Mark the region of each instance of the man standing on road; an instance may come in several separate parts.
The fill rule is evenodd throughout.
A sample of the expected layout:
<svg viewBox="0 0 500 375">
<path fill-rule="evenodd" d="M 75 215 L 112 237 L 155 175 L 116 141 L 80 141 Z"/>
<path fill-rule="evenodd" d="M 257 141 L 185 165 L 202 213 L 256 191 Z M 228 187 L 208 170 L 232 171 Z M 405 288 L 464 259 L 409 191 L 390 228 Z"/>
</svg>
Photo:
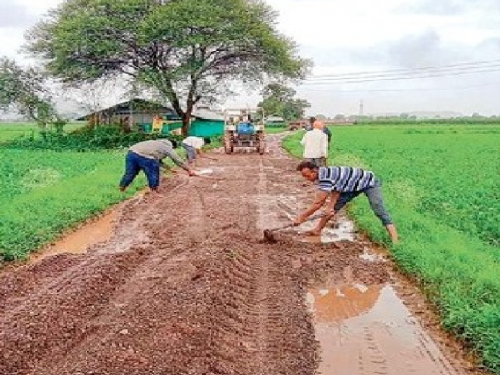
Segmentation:
<svg viewBox="0 0 500 375">
<path fill-rule="evenodd" d="M 313 130 L 306 132 L 303 137 L 301 143 L 304 148 L 303 156 L 304 160 L 309 161 L 313 163 L 318 167 L 324 167 L 326 163 L 328 143 L 326 134 L 324 134 L 322 130 L 323 124 L 319 121 L 315 121 L 313 125 Z"/>
<path fill-rule="evenodd" d="M 328 147 L 332 146 L 331 145 L 332 132 L 331 131 L 323 122 L 321 130 L 327 135 L 328 143 Z M 308 131 L 311 131 L 314 127 L 314 123 L 317 121 L 319 121 L 314 117 L 310 117 L 309 120 L 309 125 L 304 128 Z"/>
<path fill-rule="evenodd" d="M 184 139 L 181 143 L 187 154 L 189 165 L 193 164 L 197 156 L 202 157 L 202 147 L 211 143 L 211 139 L 207 137 L 203 137 L 205 138 L 193 136 L 189 136 Z"/>
<path fill-rule="evenodd" d="M 126 157 L 125 172 L 120 183 L 120 191 L 124 191 L 130 185 L 141 170 L 145 173 L 150 190 L 157 193 L 160 182 L 160 166 L 163 165 L 163 159 L 167 157 L 171 159 L 175 164 L 187 171 L 190 176 L 196 176 L 195 172 L 191 170 L 189 166 L 180 158 L 174 150 L 176 145 L 175 141 L 170 141 L 166 139 L 160 139 L 156 140 L 151 140 L 140 142 L 130 147 Z"/>
<path fill-rule="evenodd" d="M 325 215 L 320 221 L 315 229 L 309 233 L 313 235 L 320 235 L 327 222 L 342 208 L 349 202 L 360 194 L 365 194 L 373 211 L 385 227 L 393 243 L 398 243 L 398 236 L 396 228 L 385 208 L 381 188 L 381 182 L 375 176 L 373 172 L 358 168 L 343 166 L 319 167 L 315 164 L 308 161 L 304 161 L 298 165 L 297 169 L 304 178 L 312 182 L 317 182 L 319 191 L 313 204 L 295 219 L 295 224 L 300 225 L 310 216 L 324 205 L 329 197 L 330 199 L 326 206 Z"/>
</svg>

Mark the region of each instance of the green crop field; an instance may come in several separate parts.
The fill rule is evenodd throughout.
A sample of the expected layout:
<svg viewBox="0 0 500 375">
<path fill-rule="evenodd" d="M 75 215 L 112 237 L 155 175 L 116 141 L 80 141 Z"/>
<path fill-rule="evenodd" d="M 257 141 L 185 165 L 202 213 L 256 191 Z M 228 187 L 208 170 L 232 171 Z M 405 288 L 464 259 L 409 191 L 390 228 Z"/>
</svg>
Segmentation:
<svg viewBox="0 0 500 375">
<path fill-rule="evenodd" d="M 108 206 L 130 196 L 145 182 L 138 180 L 126 194 L 119 193 L 117 186 L 123 170 L 123 152 L 66 152 L 0 149 L 0 182 L 1 198 L 0 225 L 0 256 L 5 260 L 21 259 L 30 252 L 54 239 L 63 232 L 89 217 L 105 210 Z"/>
<path fill-rule="evenodd" d="M 416 279 L 439 309 L 444 326 L 472 345 L 481 354 L 488 368 L 500 373 L 500 220 L 500 125 L 459 125 L 381 126 L 359 125 L 333 128 L 333 145 L 330 151 L 329 164 L 359 166 L 373 171 L 383 179 L 386 204 L 400 233 L 401 244 L 390 246 L 392 254 L 401 268 Z M 378 220 L 371 212 L 365 198 L 353 201 L 349 211 L 361 229 L 367 232 L 375 241 L 386 242 L 386 234 Z M 284 145 L 294 156 L 301 157 L 302 150 L 299 142 L 304 132 L 300 132 L 287 138 Z"/>
<path fill-rule="evenodd" d="M 131 195 L 144 183 L 140 180 L 125 194 L 118 192 L 117 185 L 124 167 L 123 151 L 106 151 L 84 152 L 66 151 L 60 152 L 41 150 L 19 149 L 9 149 L 0 147 L 0 188 L 2 192 L 0 200 L 0 261 L 25 258 L 28 253 L 53 240 L 66 230 L 75 226 L 80 222 L 103 211 L 111 205 Z M 39 131 L 35 124 L 0 124 L 0 143 L 22 137 L 39 136 Z M 82 124 L 69 124 L 64 127 L 66 132 L 79 128 Z"/>
<path fill-rule="evenodd" d="M 36 124 L 32 123 L 0 123 L 0 143 L 16 139 L 21 137 L 25 138 L 32 137 L 37 137 L 39 133 L 39 129 Z M 64 126 L 64 131 L 67 132 L 71 131 L 83 126 L 83 123 L 71 123 Z"/>
<path fill-rule="evenodd" d="M 145 179 L 142 174 L 124 194 L 118 191 L 118 184 L 124 170 L 124 156 L 128 144 L 142 140 L 137 137 L 129 139 L 111 129 L 89 136 L 77 136 L 57 151 L 50 149 L 50 145 L 55 146 L 59 145 L 50 143 L 48 148 L 37 148 L 41 145 L 36 142 L 32 145 L 7 144 L 8 140 L 33 132 L 38 138 L 38 129 L 31 124 L 20 125 L 13 124 L 0 126 L 0 165 L 0 241 L 0 262 L 25 258 L 29 252 L 36 250 L 88 218 L 94 216 L 116 203 L 129 197 L 145 186 Z M 96 141 L 95 136 L 105 143 L 109 139 L 117 140 L 112 146 L 114 150 L 92 148 Z M 81 124 L 68 124 L 65 128 L 65 133 L 82 126 Z M 220 141 L 215 138 L 210 147 L 220 147 Z M 79 152 L 74 142 L 80 142 L 85 152 Z M 185 152 L 179 148 L 178 153 L 183 156 Z M 167 165 L 173 166 L 173 162 L 167 161 Z M 138 134 L 127 134 L 134 137 Z M 122 145 L 119 140 L 125 141 Z"/>
</svg>

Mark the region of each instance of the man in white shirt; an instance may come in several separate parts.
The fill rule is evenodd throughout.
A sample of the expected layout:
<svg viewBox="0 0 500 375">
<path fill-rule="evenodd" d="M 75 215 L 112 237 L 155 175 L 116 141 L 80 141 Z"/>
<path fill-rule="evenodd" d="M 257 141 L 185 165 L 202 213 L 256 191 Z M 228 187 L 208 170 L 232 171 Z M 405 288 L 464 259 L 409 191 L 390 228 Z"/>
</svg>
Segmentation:
<svg viewBox="0 0 500 375">
<path fill-rule="evenodd" d="M 326 161 L 328 149 L 328 139 L 327 135 L 323 131 L 323 124 L 319 121 L 315 121 L 313 125 L 313 130 L 307 131 L 303 137 L 301 143 L 304 148 L 303 156 L 305 160 L 312 162 L 319 167 L 323 167 L 326 165 Z"/>
<path fill-rule="evenodd" d="M 188 164 L 192 164 L 198 155 L 201 157 L 201 151 L 202 147 L 211 143 L 210 138 L 206 137 L 205 138 L 193 136 L 190 136 L 185 138 L 182 142 L 182 146 L 186 151 L 188 159 Z"/>
</svg>

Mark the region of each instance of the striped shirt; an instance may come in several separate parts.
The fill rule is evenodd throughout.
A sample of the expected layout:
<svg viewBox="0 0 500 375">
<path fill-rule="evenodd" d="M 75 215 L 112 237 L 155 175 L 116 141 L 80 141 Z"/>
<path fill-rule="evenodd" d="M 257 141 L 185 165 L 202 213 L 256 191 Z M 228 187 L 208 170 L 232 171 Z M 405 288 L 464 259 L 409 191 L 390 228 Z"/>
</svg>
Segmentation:
<svg viewBox="0 0 500 375">
<path fill-rule="evenodd" d="M 328 192 L 334 191 L 343 192 L 352 192 L 361 191 L 368 188 L 376 186 L 376 179 L 373 172 L 364 170 L 363 169 L 344 166 L 334 166 L 332 167 L 320 167 L 318 172 L 319 188 L 320 190 Z"/>
</svg>

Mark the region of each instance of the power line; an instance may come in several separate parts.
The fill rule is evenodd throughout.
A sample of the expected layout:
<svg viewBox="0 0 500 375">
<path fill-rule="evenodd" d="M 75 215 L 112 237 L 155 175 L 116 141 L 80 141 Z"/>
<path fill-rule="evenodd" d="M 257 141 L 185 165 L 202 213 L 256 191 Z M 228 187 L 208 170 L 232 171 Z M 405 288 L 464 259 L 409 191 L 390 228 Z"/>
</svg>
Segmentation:
<svg viewBox="0 0 500 375">
<path fill-rule="evenodd" d="M 389 81 L 406 80 L 421 79 L 451 76 L 457 76 L 469 74 L 487 73 L 500 72 L 500 65 L 494 69 L 481 69 L 466 71 L 458 71 L 438 72 L 434 73 L 430 72 L 425 74 L 416 75 L 410 76 L 412 75 L 381 75 L 370 77 L 356 77 L 334 78 L 312 81 L 308 81 L 301 83 L 304 85 L 314 85 L 337 84 L 344 84 L 363 83 L 370 82 Z"/>
<path fill-rule="evenodd" d="M 379 92 L 402 92 L 409 91 L 407 92 L 422 91 L 452 91 L 467 90 L 485 87 L 494 86 L 500 86 L 494 82 L 490 84 L 476 85 L 471 86 L 448 88 L 419 88 L 397 89 L 376 89 L 354 90 L 339 90 L 321 89 L 317 89 L 306 87 L 299 87 L 300 90 L 309 91 L 327 92 L 334 93 L 342 93 Z"/>
<path fill-rule="evenodd" d="M 500 64 L 500 60 L 490 60 L 488 61 L 480 61 L 437 66 L 433 66 L 410 68 L 373 71 L 352 72 L 348 73 L 331 74 L 315 75 L 309 78 L 308 80 L 336 78 L 346 78 L 361 76 L 386 75 L 393 75 L 416 74 L 430 70 L 436 71 L 449 70 L 453 71 L 462 70 L 493 67 L 498 67 Z"/>
</svg>

